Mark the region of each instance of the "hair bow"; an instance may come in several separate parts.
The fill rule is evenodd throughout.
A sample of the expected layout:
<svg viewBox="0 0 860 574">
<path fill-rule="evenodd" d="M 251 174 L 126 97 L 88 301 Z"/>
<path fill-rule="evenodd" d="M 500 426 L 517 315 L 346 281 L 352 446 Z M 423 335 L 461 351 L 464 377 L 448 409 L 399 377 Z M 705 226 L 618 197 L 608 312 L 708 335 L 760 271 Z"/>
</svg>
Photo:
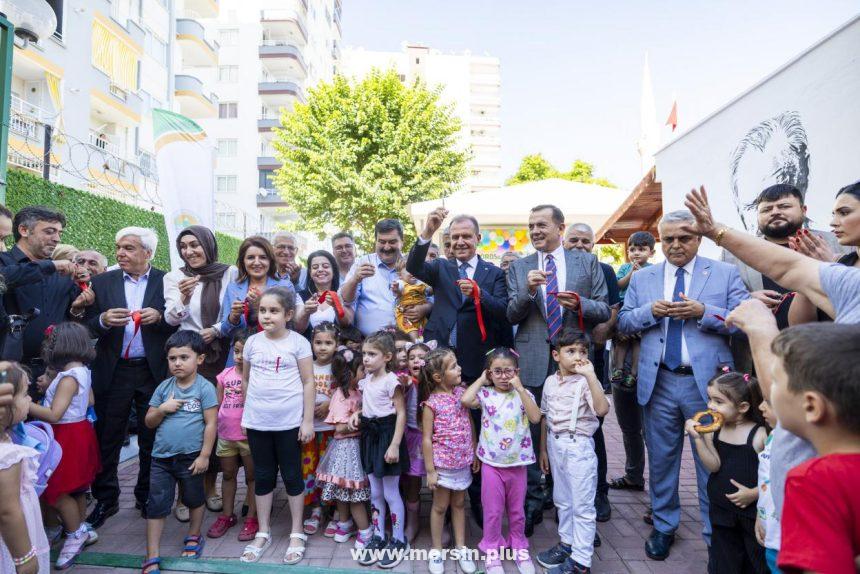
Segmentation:
<svg viewBox="0 0 860 574">
<path fill-rule="evenodd" d="M 347 362 L 352 362 L 354 358 L 354 355 L 352 350 L 347 348 L 342 351 L 341 350 L 342 355 Z"/>
<path fill-rule="evenodd" d="M 435 340 L 425 341 L 424 343 L 431 351 L 436 350 L 438 346 L 438 342 Z"/>
</svg>

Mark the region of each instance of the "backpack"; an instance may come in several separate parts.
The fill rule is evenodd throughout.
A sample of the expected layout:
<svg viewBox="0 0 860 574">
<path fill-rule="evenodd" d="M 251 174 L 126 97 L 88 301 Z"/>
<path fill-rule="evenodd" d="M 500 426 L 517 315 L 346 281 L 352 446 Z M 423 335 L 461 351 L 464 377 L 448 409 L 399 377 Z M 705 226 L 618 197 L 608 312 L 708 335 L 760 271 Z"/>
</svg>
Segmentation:
<svg viewBox="0 0 860 574">
<path fill-rule="evenodd" d="M 40 496 L 47 487 L 49 479 L 58 466 L 62 457 L 62 447 L 54 438 L 53 430 L 50 424 L 42 421 L 31 421 L 20 425 L 13 434 L 13 442 L 22 446 L 28 446 L 38 451 L 38 466 L 35 487 L 36 494 Z"/>
</svg>

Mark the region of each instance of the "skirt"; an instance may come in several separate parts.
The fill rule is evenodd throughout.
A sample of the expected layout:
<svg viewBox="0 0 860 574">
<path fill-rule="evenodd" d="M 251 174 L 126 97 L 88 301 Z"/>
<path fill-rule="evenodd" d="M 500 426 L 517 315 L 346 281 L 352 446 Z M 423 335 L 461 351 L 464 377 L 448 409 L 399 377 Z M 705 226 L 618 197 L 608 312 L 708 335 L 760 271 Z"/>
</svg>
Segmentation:
<svg viewBox="0 0 860 574">
<path fill-rule="evenodd" d="M 394 435 L 397 415 L 393 414 L 385 417 L 371 418 L 361 417 L 361 429 L 360 450 L 362 467 L 366 474 L 371 474 L 380 478 L 386 476 L 399 476 L 406 473 L 409 467 L 408 453 L 405 440 L 400 441 L 399 458 L 396 463 L 387 463 L 384 457 Z"/>
<path fill-rule="evenodd" d="M 423 437 L 421 430 L 407 427 L 405 431 L 405 437 L 407 446 L 407 450 L 409 458 L 409 465 L 406 475 L 421 477 L 426 475 L 426 471 L 422 449 Z"/>
<path fill-rule="evenodd" d="M 59 464 L 50 478 L 41 498 L 49 505 L 53 506 L 59 497 L 66 494 L 73 494 L 86 491 L 94 480 L 96 475 L 101 469 L 99 446 L 93 426 L 89 421 L 85 420 L 76 423 L 52 424 L 55 439 L 64 451 Z"/>
<path fill-rule="evenodd" d="M 322 498 L 323 502 L 338 501 L 351 503 L 367 501 L 370 497 L 369 482 L 365 473 L 362 468 L 360 457 L 360 439 L 356 437 L 348 437 L 330 440 L 326 451 L 319 463 L 316 475 L 317 484 L 321 486 Z"/>
<path fill-rule="evenodd" d="M 315 432 L 314 439 L 302 445 L 302 473 L 305 486 L 304 504 L 307 506 L 315 506 L 319 504 L 320 500 L 320 495 L 317 484 L 318 480 L 316 476 L 318 464 L 326 450 L 327 446 L 334 434 L 333 430 Z"/>
<path fill-rule="evenodd" d="M 460 491 L 465 490 L 472 484 L 472 474 L 470 466 L 459 469 L 447 469 L 437 468 L 438 480 L 438 485 L 453 491 Z"/>
</svg>

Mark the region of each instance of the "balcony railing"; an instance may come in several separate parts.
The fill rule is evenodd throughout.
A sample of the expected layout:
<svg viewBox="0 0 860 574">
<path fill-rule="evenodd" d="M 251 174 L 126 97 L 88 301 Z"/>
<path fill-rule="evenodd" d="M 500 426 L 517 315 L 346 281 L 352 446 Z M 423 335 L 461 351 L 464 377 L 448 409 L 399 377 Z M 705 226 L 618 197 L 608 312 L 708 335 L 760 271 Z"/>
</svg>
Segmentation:
<svg viewBox="0 0 860 574">
<path fill-rule="evenodd" d="M 93 131 L 89 131 L 89 145 L 97 149 L 102 150 L 107 153 L 119 157 L 122 155 L 118 144 L 112 142 L 103 134 L 98 134 Z"/>
</svg>

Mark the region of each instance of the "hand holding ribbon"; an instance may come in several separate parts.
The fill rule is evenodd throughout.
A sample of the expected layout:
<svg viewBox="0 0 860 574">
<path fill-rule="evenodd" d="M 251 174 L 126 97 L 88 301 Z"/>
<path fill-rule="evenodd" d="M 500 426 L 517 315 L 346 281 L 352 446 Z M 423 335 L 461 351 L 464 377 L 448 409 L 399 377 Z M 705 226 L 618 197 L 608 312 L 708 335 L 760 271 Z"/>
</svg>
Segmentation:
<svg viewBox="0 0 860 574">
<path fill-rule="evenodd" d="M 137 335 L 140 329 L 142 316 L 140 311 L 135 311 L 131 313 L 131 317 L 134 325 L 134 329 L 133 334 L 124 352 L 124 359 L 129 359 L 129 355 L 132 342 Z"/>
<path fill-rule="evenodd" d="M 336 292 L 331 290 L 328 290 L 321 293 L 318 300 L 319 303 L 329 302 L 335 309 L 338 318 L 341 319 L 344 317 L 345 313 L 343 306 Z"/>
<path fill-rule="evenodd" d="M 471 287 L 471 293 L 468 295 L 473 299 L 476 310 L 477 321 L 481 336 L 481 341 L 486 343 L 487 335 L 481 304 L 481 291 L 477 283 L 472 279 L 461 279 L 457 281 L 457 285 L 462 287 L 467 282 Z"/>
</svg>

